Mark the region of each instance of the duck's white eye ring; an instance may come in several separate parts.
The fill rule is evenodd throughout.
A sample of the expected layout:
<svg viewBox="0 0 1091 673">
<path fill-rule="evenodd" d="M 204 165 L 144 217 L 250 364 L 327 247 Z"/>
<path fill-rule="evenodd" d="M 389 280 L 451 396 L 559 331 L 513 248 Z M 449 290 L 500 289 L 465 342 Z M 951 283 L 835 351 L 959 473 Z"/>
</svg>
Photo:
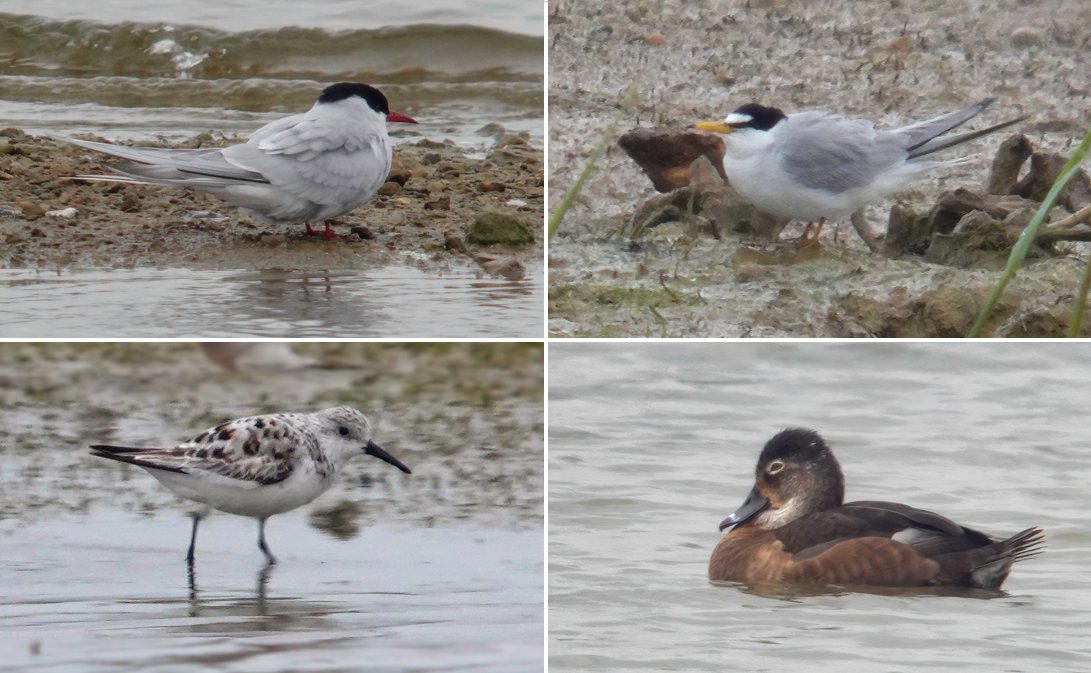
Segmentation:
<svg viewBox="0 0 1091 673">
<path fill-rule="evenodd" d="M 772 475 L 778 474 L 780 472 L 785 468 L 785 463 L 780 460 L 775 460 L 770 463 L 766 470 L 767 474 Z"/>
</svg>

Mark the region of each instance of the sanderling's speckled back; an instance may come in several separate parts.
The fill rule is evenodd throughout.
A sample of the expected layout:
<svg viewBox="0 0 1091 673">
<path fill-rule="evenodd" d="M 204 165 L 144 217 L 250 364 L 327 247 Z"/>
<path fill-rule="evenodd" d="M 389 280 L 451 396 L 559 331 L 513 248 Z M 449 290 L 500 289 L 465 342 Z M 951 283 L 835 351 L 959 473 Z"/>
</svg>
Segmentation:
<svg viewBox="0 0 1091 673">
<path fill-rule="evenodd" d="M 349 459 L 362 452 L 376 457 L 409 474 L 411 470 L 371 440 L 371 425 L 359 410 L 341 406 L 307 414 L 285 413 L 248 417 L 222 423 L 173 448 L 143 448 L 91 445 L 92 455 L 128 463 L 144 468 L 176 494 L 224 512 L 254 517 L 259 520 L 259 546 L 271 564 L 276 562 L 265 542 L 264 527 L 267 517 L 294 509 L 313 500 L 329 488 L 338 472 Z M 202 512 L 193 515 L 193 525 L 187 561 L 193 563 L 197 528 Z"/>
</svg>

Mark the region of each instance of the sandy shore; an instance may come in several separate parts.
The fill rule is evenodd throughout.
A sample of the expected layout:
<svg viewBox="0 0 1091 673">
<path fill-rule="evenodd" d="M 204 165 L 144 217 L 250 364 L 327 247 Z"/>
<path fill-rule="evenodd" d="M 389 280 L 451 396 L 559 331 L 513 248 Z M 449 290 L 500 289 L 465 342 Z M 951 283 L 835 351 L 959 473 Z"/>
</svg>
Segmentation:
<svg viewBox="0 0 1091 673">
<path fill-rule="evenodd" d="M 397 146 L 391 179 L 371 201 L 338 219 L 338 240 L 305 237 L 303 226 L 263 223 L 215 198 L 192 191 L 153 186 L 86 183 L 66 179 L 74 175 L 104 173 L 100 155 L 48 139 L 27 136 L 17 129 L 0 130 L 0 266 L 11 268 L 56 268 L 79 267 L 120 268 L 151 266 L 221 269 L 308 268 L 337 269 L 369 267 L 409 256 L 415 263 L 435 267 L 478 261 L 487 267 L 499 257 L 511 263 L 499 272 L 513 274 L 529 260 L 540 259 L 544 188 L 542 152 L 523 138 L 493 127 L 482 131 L 496 135 L 497 142 L 485 158 L 469 158 L 462 147 L 447 143 L 424 141 Z M 496 211 L 523 224 L 533 235 L 535 243 L 522 247 L 466 245 L 466 228 L 479 214 Z M 201 135 L 177 147 L 221 146 L 241 140 Z"/>
<path fill-rule="evenodd" d="M 980 2 L 976 0 L 864 3 L 763 0 L 694 3 L 664 0 L 615 5 L 566 1 L 550 6 L 550 204 L 556 206 L 635 83 L 636 102 L 624 110 L 618 131 L 653 126 L 682 129 L 698 120 L 717 119 L 745 102 L 758 101 L 790 111 L 819 108 L 870 118 L 880 127 L 893 128 L 993 96 L 999 100 L 975 122 L 978 128 L 1024 114 L 1031 117 L 1019 130 L 1040 148 L 1067 154 L 1091 124 L 1091 62 L 1087 58 L 1091 5 L 1077 0 Z M 820 251 L 801 253 L 792 247 L 728 235 L 721 241 L 683 223 L 663 224 L 635 245 L 617 236 L 631 217 L 654 192 L 649 181 L 619 147 L 605 155 L 550 245 L 550 332 L 556 336 L 957 336 L 963 334 L 997 276 L 995 269 L 946 267 L 913 258 L 894 260 L 871 254 L 845 221 L 835 243 L 829 226 Z M 1044 336 L 1063 331 L 1086 256 L 1087 244 L 1071 244 L 1057 257 L 1035 262 L 1021 273 L 990 329 L 993 335 Z M 966 146 L 974 160 L 936 171 L 866 213 L 873 226 L 884 228 L 893 202 L 925 212 L 942 192 L 962 186 L 980 190 L 995 149 L 1007 133 Z M 798 235 L 800 227 L 793 223 L 784 237 Z"/>
</svg>

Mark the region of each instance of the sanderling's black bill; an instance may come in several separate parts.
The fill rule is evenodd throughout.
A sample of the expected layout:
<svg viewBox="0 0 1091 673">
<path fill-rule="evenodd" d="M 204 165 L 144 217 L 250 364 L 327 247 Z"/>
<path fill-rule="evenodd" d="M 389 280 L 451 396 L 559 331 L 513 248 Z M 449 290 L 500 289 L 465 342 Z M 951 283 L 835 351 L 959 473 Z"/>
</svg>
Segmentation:
<svg viewBox="0 0 1091 673">
<path fill-rule="evenodd" d="M 373 441 L 369 441 L 363 451 L 368 454 L 378 458 L 396 467 L 405 473 L 411 474 L 410 468 L 394 457 Z"/>
</svg>

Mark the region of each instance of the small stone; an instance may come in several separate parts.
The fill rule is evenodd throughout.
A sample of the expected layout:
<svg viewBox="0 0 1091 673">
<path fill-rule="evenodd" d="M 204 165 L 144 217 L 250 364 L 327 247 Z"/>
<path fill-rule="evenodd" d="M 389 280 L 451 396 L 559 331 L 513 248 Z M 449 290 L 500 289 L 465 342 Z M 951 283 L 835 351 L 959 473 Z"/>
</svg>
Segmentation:
<svg viewBox="0 0 1091 673">
<path fill-rule="evenodd" d="M 426 152 L 421 159 L 421 165 L 432 165 L 436 164 L 440 162 L 442 158 L 440 154 L 436 152 Z"/>
<path fill-rule="evenodd" d="M 478 190 L 482 192 L 502 192 L 506 190 L 506 185 L 503 183 L 488 181 L 484 181 L 479 183 L 478 184 Z"/>
<path fill-rule="evenodd" d="M 71 219 L 76 217 L 79 215 L 79 211 L 73 207 L 69 207 L 64 209 L 52 210 L 45 213 L 46 217 L 51 217 L 67 219 Z"/>
<path fill-rule="evenodd" d="M 513 257 L 504 257 L 497 259 L 482 261 L 481 265 L 483 269 L 492 275 L 501 277 L 511 281 L 524 279 L 526 272 L 525 266 L 517 259 Z"/>
<path fill-rule="evenodd" d="M 392 164 L 390 172 L 387 178 L 387 182 L 392 182 L 398 184 L 399 186 L 403 186 L 407 183 L 411 176 L 411 173 L 398 158 L 394 158 Z"/>
<path fill-rule="evenodd" d="M 444 242 L 444 248 L 449 251 L 463 253 L 469 252 L 467 246 L 464 240 L 459 236 L 452 234 L 446 234 Z"/>
<path fill-rule="evenodd" d="M 41 228 L 35 228 L 30 231 L 30 236 L 36 238 L 42 238 L 46 236 L 46 234 Z"/>
<path fill-rule="evenodd" d="M 18 205 L 22 213 L 23 218 L 29 221 L 35 220 L 45 215 L 46 209 L 40 205 L 27 202 L 20 202 Z"/>
<path fill-rule="evenodd" d="M 467 228 L 466 241 L 471 244 L 490 245 L 507 245 L 517 247 L 525 246 L 533 242 L 534 238 L 527 226 L 516 217 L 505 212 L 499 211 L 487 211 L 474 218 Z"/>
<path fill-rule="evenodd" d="M 529 145 L 529 141 L 520 135 L 512 134 L 506 134 L 499 139 L 496 146 L 497 148 L 501 148 L 515 146 L 525 146 Z"/>
<path fill-rule="evenodd" d="M 351 227 L 350 233 L 354 234 L 364 240 L 374 240 L 376 237 L 374 233 L 368 227 L 361 225 Z"/>
<path fill-rule="evenodd" d="M 495 137 L 501 137 L 506 133 L 506 129 L 500 124 L 495 122 L 491 122 L 476 130 L 476 135 Z"/>
<path fill-rule="evenodd" d="M 402 185 L 397 182 L 389 181 L 382 185 L 378 191 L 378 194 L 382 196 L 395 196 L 402 193 L 403 190 Z"/>
<path fill-rule="evenodd" d="M 183 216 L 183 221 L 188 222 L 202 221 L 219 222 L 225 222 L 230 219 L 226 216 L 214 211 L 203 210 L 187 211 Z M 138 207 L 127 211 L 125 207 L 121 209 L 125 212 L 134 212 L 140 208 Z M 124 206 L 126 199 L 123 199 Z"/>
<path fill-rule="evenodd" d="M 450 210 L 451 202 L 450 196 L 446 195 L 442 195 L 426 202 L 423 209 L 430 210 Z"/>
<path fill-rule="evenodd" d="M 1026 48 L 1038 44 L 1042 41 L 1042 32 L 1035 28 L 1027 26 L 1023 26 L 1012 31 L 1009 37 L 1014 46 L 1022 48 Z"/>
</svg>

